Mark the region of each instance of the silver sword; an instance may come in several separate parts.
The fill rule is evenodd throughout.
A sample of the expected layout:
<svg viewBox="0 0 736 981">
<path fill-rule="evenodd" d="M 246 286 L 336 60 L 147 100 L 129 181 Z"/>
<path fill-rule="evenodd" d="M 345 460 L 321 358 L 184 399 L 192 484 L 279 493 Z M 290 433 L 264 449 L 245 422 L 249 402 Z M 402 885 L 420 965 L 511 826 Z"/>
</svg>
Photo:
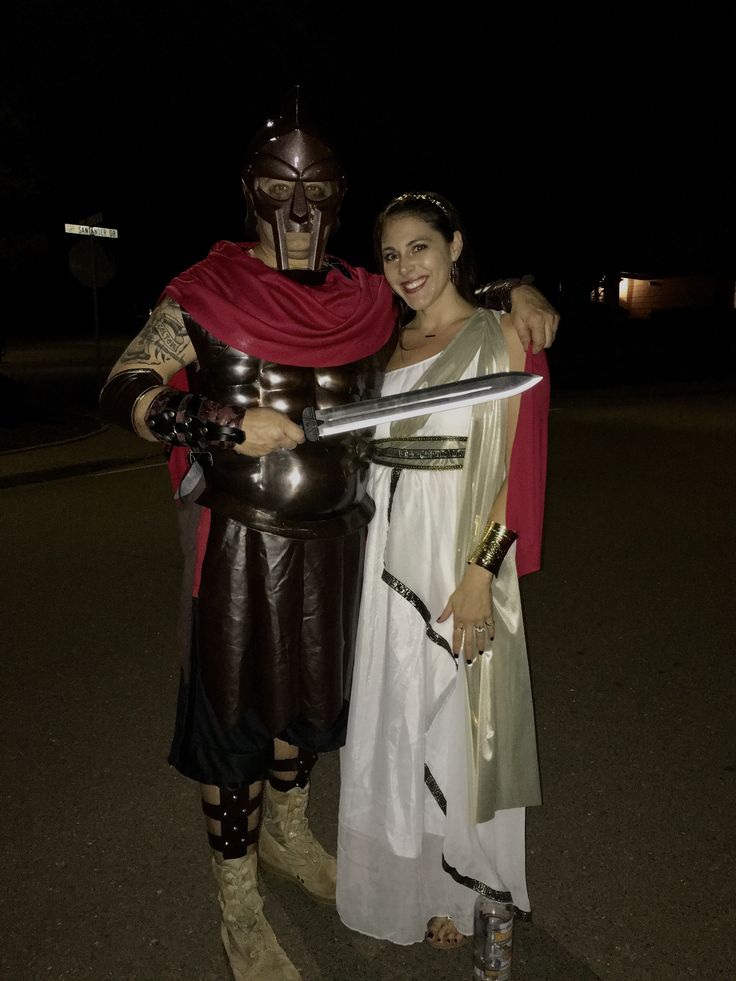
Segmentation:
<svg viewBox="0 0 736 981">
<path fill-rule="evenodd" d="M 315 442 L 326 436 L 375 426 L 379 423 L 426 414 L 439 412 L 496 399 L 507 398 L 531 388 L 543 379 L 541 375 L 526 372 L 513 371 L 491 374 L 421 389 L 413 389 L 400 394 L 370 399 L 322 409 L 308 407 L 303 410 L 302 423 L 307 440 Z"/>
</svg>

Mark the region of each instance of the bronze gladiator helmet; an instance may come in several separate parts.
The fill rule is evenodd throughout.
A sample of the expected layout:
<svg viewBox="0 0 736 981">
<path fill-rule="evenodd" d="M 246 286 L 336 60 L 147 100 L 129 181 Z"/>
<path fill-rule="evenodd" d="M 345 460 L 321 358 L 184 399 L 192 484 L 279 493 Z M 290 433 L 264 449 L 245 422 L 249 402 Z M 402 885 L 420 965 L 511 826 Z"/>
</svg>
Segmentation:
<svg viewBox="0 0 736 981">
<path fill-rule="evenodd" d="M 343 168 L 332 149 L 305 119 L 301 104 L 299 86 L 295 86 L 285 99 L 281 114 L 277 119 L 269 119 L 252 140 L 247 151 L 242 177 L 243 188 L 250 219 L 257 217 L 270 225 L 279 269 L 288 270 L 287 232 L 306 232 L 311 236 L 307 269 L 319 270 L 323 262 L 328 238 L 338 228 L 338 213 L 346 188 Z"/>
</svg>

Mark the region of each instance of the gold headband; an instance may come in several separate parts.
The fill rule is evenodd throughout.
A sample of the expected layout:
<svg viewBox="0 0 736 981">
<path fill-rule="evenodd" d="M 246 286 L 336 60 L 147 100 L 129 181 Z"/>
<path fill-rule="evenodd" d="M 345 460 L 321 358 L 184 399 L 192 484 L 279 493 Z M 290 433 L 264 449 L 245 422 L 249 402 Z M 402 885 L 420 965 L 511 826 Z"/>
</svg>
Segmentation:
<svg viewBox="0 0 736 981">
<path fill-rule="evenodd" d="M 394 198 L 385 209 L 386 213 L 395 205 L 401 203 L 415 201 L 426 201 L 442 211 L 449 222 L 450 218 L 447 208 L 436 198 L 430 194 L 421 192 L 406 192 Z"/>
</svg>

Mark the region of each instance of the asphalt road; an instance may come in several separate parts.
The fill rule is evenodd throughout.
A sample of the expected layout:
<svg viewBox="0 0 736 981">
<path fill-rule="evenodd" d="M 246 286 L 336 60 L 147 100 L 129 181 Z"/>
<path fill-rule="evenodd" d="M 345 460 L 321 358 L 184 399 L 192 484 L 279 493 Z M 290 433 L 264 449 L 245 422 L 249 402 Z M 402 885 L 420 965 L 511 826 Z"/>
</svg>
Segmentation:
<svg viewBox="0 0 736 981">
<path fill-rule="evenodd" d="M 723 385 L 705 389 L 562 394 L 553 400 L 544 569 L 522 583 L 536 707 L 544 802 L 528 814 L 528 878 L 535 922 L 518 926 L 513 981 L 669 981 L 675 977 L 715 981 L 736 978 L 734 839 L 735 784 L 733 587 L 736 396 Z M 41 450 L 0 454 L 0 581 L 3 585 L 0 738 L 4 777 L 0 821 L 4 857 L 0 869 L 0 978 L 4 981 L 229 981 L 218 935 L 218 913 L 197 789 L 166 764 L 177 682 L 175 639 L 178 573 L 180 566 L 168 480 L 156 449 L 114 429 Z M 471 981 L 470 950 L 443 953 L 422 945 L 400 948 L 346 931 L 332 910 L 313 907 L 288 886 L 267 882 L 266 907 L 273 926 L 306 981 Z M 335 755 L 322 758 L 313 777 L 312 822 L 327 846 L 334 846 L 339 768 Z"/>
</svg>

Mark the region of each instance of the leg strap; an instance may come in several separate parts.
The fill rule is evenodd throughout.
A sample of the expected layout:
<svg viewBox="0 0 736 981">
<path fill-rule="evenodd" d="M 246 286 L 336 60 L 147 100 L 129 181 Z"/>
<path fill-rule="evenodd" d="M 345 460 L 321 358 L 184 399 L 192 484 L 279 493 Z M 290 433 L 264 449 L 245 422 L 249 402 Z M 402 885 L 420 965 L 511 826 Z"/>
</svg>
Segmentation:
<svg viewBox="0 0 736 981">
<path fill-rule="evenodd" d="M 254 829 L 248 829 L 248 817 L 261 806 L 262 798 L 262 784 L 258 794 L 251 799 L 249 785 L 235 792 L 223 788 L 219 788 L 220 804 L 215 804 L 201 800 L 203 813 L 209 818 L 220 822 L 220 836 L 207 831 L 210 845 L 215 851 L 220 851 L 225 859 L 238 858 L 245 855 L 248 847 L 257 843 L 259 834 L 260 820 Z"/>
<path fill-rule="evenodd" d="M 304 749 L 299 748 L 298 756 L 285 759 L 272 759 L 269 765 L 269 774 L 268 779 L 271 786 L 280 791 L 285 792 L 290 790 L 296 786 L 303 788 L 307 786 L 311 772 L 318 758 L 318 754 Z M 281 773 L 290 773 L 296 771 L 296 777 L 286 780 L 281 779 L 274 774 Z"/>
</svg>

